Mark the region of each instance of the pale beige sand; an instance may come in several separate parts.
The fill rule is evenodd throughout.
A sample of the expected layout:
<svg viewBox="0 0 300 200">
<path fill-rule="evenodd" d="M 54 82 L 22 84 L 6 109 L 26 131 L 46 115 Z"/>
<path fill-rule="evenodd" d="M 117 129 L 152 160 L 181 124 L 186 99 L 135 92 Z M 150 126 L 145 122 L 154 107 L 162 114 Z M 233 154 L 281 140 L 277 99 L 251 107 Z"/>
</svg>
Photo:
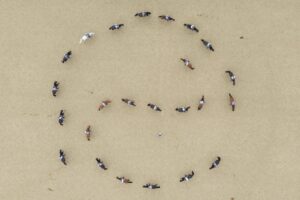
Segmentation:
<svg viewBox="0 0 300 200">
<path fill-rule="evenodd" d="M 193 200 L 228 200 L 232 198 L 239 200 L 293 200 L 300 199 L 300 146 L 300 109 L 299 105 L 300 93 L 299 38 L 300 4 L 299 0 L 281 1 L 242 1 L 238 0 L 222 1 L 166 1 L 133 0 L 123 1 L 61 1 L 57 0 L 45 1 L 6 1 L 0 3 L 0 20 L 1 40 L 0 57 L 1 75 L 0 84 L 1 106 L 0 200 L 66 199 L 79 200 L 85 199 L 164 200 L 188 199 Z M 83 45 L 79 45 L 80 36 L 87 31 L 96 31 L 96 37 Z M 196 174 L 191 182 L 179 184 L 179 177 L 193 169 Z M 211 41 L 217 50 L 212 54 L 200 44 L 201 37 Z M 224 72 L 229 68 L 237 74 L 237 86 L 233 87 Z M 189 57 L 196 69 L 191 72 L 179 62 L 180 57 Z M 104 172 L 96 167 L 95 159 L 98 155 L 105 161 L 110 170 Z M 144 190 L 141 186 L 149 181 L 160 184 L 162 188 L 156 191 Z M 237 99 L 237 111 L 232 113 L 228 104 L 228 91 Z M 208 168 L 217 154 L 223 158 L 220 167 L 210 172 Z M 51 89 L 54 79 L 62 84 L 57 98 L 51 97 Z M 103 111 L 97 112 L 98 103 L 108 97 L 114 102 Z M 65 127 L 60 127 L 56 120 L 61 108 L 66 110 Z M 137 107 L 132 109 L 119 101 L 123 97 L 136 99 Z M 182 23 L 195 23 L 201 29 L 198 34 L 183 28 Z M 145 106 L 150 101 L 162 106 L 163 113 L 155 113 Z M 66 151 L 68 166 L 64 166 L 57 158 L 60 147 Z M 185 114 L 175 113 L 174 108 L 181 105 L 192 105 L 192 110 Z M 142 19 L 133 17 L 136 12 L 142 10 L 152 11 L 152 17 Z M 65 64 L 59 63 L 66 50 L 73 50 L 73 58 Z M 93 135 L 89 143 L 82 133 L 88 124 L 92 125 Z M 200 113 L 195 109 L 202 94 L 206 96 L 207 103 Z M 129 177 L 134 183 L 130 185 L 123 185 L 114 178 L 122 175 Z M 177 22 L 167 23 L 156 18 L 161 14 L 170 14 Z M 112 23 L 124 23 L 125 27 L 119 31 L 112 32 L 107 30 Z M 163 137 L 155 136 L 162 131 Z"/>
</svg>

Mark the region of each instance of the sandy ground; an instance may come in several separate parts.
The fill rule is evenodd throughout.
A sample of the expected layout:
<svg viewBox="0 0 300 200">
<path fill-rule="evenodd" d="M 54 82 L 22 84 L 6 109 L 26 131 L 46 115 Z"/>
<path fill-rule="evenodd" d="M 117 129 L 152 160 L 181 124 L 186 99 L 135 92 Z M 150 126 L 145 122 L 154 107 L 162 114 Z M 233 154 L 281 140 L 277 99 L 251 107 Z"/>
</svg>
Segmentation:
<svg viewBox="0 0 300 200">
<path fill-rule="evenodd" d="M 0 28 L 1 32 L 0 65 L 1 69 L 0 90 L 1 143 L 0 200 L 64 199 L 81 200 L 105 199 L 132 200 L 142 199 L 173 200 L 181 199 L 224 200 L 271 200 L 278 199 L 293 200 L 300 199 L 300 158 L 300 133 L 299 40 L 300 2 L 296 0 L 230 1 L 195 0 L 185 1 L 143 1 L 139 0 L 117 1 L 60 1 L 9 0 L 0 2 Z M 96 31 L 96 37 L 82 45 L 78 44 L 81 35 L 88 31 Z M 230 91 L 237 100 L 237 112 L 231 112 L 227 96 Z M 191 170 L 195 170 L 195 176 L 189 183 L 179 183 L 179 178 Z M 233 87 L 224 72 L 229 68 L 237 75 L 237 85 Z M 217 51 L 213 53 L 204 48 L 200 42 L 201 37 L 211 41 Z M 189 57 L 196 69 L 192 72 L 179 61 L 179 57 Z M 127 107 L 119 100 L 124 97 L 136 99 L 137 108 Z M 63 128 L 57 124 L 57 117 L 60 109 L 65 109 L 66 120 Z M 140 186 L 148 182 L 161 184 L 161 189 L 153 191 L 144 189 Z M 102 112 L 97 111 L 99 102 L 108 98 L 114 102 Z M 148 10 L 152 12 L 151 17 L 141 19 L 133 17 L 136 11 Z M 157 103 L 163 109 L 163 113 L 156 113 L 146 107 L 147 102 Z M 66 152 L 68 165 L 64 166 L 58 159 L 58 151 L 61 147 Z M 54 79 L 61 83 L 57 98 L 52 97 L 51 89 Z M 203 93 L 208 101 L 201 112 L 196 111 L 197 103 Z M 207 169 L 217 155 L 223 157 L 220 166 L 214 170 Z M 110 170 L 102 171 L 96 166 L 95 157 L 103 159 Z M 169 23 L 161 21 L 156 16 L 169 13 L 177 21 Z M 73 58 L 64 65 L 60 61 L 64 53 L 69 50 L 73 50 Z M 192 105 L 190 112 L 183 114 L 175 112 L 174 108 L 182 105 Z M 82 132 L 89 123 L 92 127 L 93 135 L 89 143 Z M 114 177 L 123 175 L 135 182 L 130 185 L 122 185 Z M 198 34 L 183 28 L 183 23 L 193 23 L 201 30 Z M 125 23 L 124 29 L 114 32 L 108 31 L 108 27 L 114 23 Z M 164 133 L 161 137 L 156 136 L 158 132 Z"/>
</svg>

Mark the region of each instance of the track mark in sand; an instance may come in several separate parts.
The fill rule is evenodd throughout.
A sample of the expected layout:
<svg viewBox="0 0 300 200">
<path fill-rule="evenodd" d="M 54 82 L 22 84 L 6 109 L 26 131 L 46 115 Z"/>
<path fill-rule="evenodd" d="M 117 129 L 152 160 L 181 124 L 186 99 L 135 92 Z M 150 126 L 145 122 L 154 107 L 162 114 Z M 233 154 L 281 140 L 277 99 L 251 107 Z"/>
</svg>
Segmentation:
<svg viewBox="0 0 300 200">
<path fill-rule="evenodd" d="M 86 90 L 88 93 L 93 94 L 95 92 L 87 90 Z"/>
<path fill-rule="evenodd" d="M 23 115 L 35 116 L 39 116 L 39 114 L 37 113 L 23 113 Z"/>
</svg>

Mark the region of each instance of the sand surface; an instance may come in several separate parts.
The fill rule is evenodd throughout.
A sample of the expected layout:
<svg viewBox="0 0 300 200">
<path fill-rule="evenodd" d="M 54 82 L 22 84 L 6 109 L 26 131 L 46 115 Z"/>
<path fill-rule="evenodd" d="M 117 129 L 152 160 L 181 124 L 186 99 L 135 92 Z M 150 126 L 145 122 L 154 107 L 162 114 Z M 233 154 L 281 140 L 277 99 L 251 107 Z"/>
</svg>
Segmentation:
<svg viewBox="0 0 300 200">
<path fill-rule="evenodd" d="M 111 0 L 71 1 L 6 0 L 0 2 L 0 65 L 1 69 L 0 90 L 1 145 L 0 200 L 70 199 L 75 200 L 114 199 L 123 200 L 177 200 L 181 199 L 200 200 L 295 200 L 300 199 L 300 104 L 299 28 L 300 16 L 300 0 L 281 1 L 277 0 L 247 1 L 236 0 L 220 1 L 209 0 L 161 1 L 139 0 L 115 1 Z M 79 45 L 79 39 L 86 31 L 94 31 L 97 35 L 85 44 Z M 179 178 L 192 170 L 196 171 L 194 178 L 189 183 L 179 183 Z M 200 42 L 201 37 L 211 41 L 217 51 L 213 53 L 204 48 Z M 180 57 L 189 57 L 196 69 L 192 72 L 181 63 Z M 229 91 L 237 100 L 237 110 L 233 114 L 228 103 Z M 60 109 L 65 109 L 66 120 L 63 128 L 57 124 L 57 117 Z M 144 189 L 140 186 L 148 182 L 161 184 L 161 189 L 153 191 Z M 228 68 L 237 75 L 237 84 L 234 88 L 225 73 Z M 54 80 L 60 81 L 60 89 L 57 98 L 52 97 L 51 88 Z M 58 151 L 61 147 L 66 152 L 68 165 L 64 166 L 58 159 Z M 97 111 L 98 103 L 108 98 L 114 102 L 101 112 Z M 89 143 L 82 132 L 89 123 L 92 127 L 93 135 Z M 183 28 L 183 23 L 193 23 L 201 30 L 198 34 Z M 115 176 L 126 176 L 135 183 L 125 186 L 116 180 Z M 149 10 L 153 14 L 147 18 L 132 17 L 136 11 Z M 207 170 L 216 156 L 223 157 L 220 166 L 213 170 Z M 157 15 L 168 14 L 174 17 L 177 21 L 169 23 L 159 20 Z M 103 159 L 109 169 L 105 172 L 96 166 L 95 157 Z M 137 107 L 128 107 L 120 101 L 123 97 L 135 99 Z M 73 58 L 63 65 L 60 61 L 67 50 L 73 50 Z M 181 114 L 174 111 L 176 106 L 192 105 L 188 113 Z M 158 104 L 164 112 L 156 113 L 145 106 L 150 102 Z M 125 23 L 124 29 L 112 32 L 107 28 L 114 23 Z M 200 97 L 204 94 L 207 103 L 201 112 L 196 110 Z M 160 131 L 163 135 L 158 137 Z"/>
</svg>

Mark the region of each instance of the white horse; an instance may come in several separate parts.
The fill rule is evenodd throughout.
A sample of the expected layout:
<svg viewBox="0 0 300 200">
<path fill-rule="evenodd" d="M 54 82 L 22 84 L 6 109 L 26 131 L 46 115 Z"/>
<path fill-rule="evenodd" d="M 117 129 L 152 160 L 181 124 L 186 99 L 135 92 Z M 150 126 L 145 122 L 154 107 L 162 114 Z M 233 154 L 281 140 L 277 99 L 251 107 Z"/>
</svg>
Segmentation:
<svg viewBox="0 0 300 200">
<path fill-rule="evenodd" d="M 82 44 L 80 43 L 84 42 L 89 39 L 93 37 L 95 34 L 94 32 L 87 32 L 89 33 L 85 33 L 81 38 L 79 43 Z"/>
</svg>

